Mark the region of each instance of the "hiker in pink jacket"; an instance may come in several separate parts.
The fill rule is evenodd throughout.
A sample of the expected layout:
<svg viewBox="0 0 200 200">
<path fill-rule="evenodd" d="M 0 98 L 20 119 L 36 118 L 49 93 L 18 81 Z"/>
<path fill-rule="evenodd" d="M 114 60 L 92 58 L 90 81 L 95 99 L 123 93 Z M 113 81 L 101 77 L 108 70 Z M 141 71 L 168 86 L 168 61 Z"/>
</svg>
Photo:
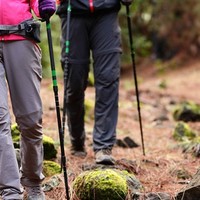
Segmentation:
<svg viewBox="0 0 200 200">
<path fill-rule="evenodd" d="M 36 16 L 45 20 L 51 17 L 55 11 L 55 4 L 54 0 L 0 0 L 0 197 L 4 200 L 11 200 L 22 199 L 22 192 L 20 188 L 20 181 L 27 194 L 28 200 L 44 200 L 45 196 L 41 188 L 41 183 L 44 178 L 42 171 L 43 154 L 42 133 L 42 105 L 40 95 L 40 85 L 42 77 L 41 56 L 41 51 L 37 43 L 40 41 L 39 34 L 40 24 L 34 20 L 31 13 L 33 10 Z M 21 155 L 21 161 L 20 176 L 11 136 L 11 120 L 9 112 L 8 99 L 7 94 L 9 88 L 13 111 L 17 123 L 20 129 L 21 135 L 20 147 Z"/>
</svg>

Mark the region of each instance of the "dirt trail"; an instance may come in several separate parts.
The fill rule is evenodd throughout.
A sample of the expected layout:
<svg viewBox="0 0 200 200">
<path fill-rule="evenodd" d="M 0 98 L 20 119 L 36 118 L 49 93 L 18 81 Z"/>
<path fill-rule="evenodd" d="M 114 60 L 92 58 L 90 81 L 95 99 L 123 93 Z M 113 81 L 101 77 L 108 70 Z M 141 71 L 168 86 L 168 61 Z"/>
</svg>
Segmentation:
<svg viewBox="0 0 200 200">
<path fill-rule="evenodd" d="M 139 127 L 134 85 L 131 72 L 121 78 L 120 91 L 119 118 L 117 130 L 118 134 L 118 138 L 123 138 L 127 136 L 131 137 L 136 143 L 140 144 L 140 147 L 131 149 L 118 147 L 114 147 L 113 152 L 114 157 L 118 160 L 123 158 L 137 162 L 137 172 L 136 177 L 140 180 L 144 187 L 144 192 L 166 192 L 173 196 L 186 184 L 188 180 L 178 179 L 176 174 L 180 170 L 185 170 L 192 176 L 196 172 L 200 165 L 200 160 L 189 154 L 183 154 L 182 151 L 172 137 L 172 133 L 174 128 L 175 122 L 172 117 L 172 112 L 174 104 L 184 100 L 192 100 L 200 104 L 200 61 L 196 61 L 162 74 L 158 73 L 157 67 L 148 67 L 148 63 L 142 67 L 138 74 L 139 85 L 141 104 L 142 119 L 145 143 L 146 156 L 142 156 L 141 139 Z M 56 115 L 53 109 L 54 105 L 54 98 L 50 79 L 44 79 L 42 85 L 42 96 L 44 107 L 44 133 L 52 137 L 58 142 Z M 81 172 L 83 164 L 93 164 L 94 160 L 92 148 L 92 134 L 93 120 L 89 120 L 86 124 L 87 140 L 87 150 L 88 154 L 85 159 L 78 159 L 70 156 L 69 151 L 69 140 L 67 132 L 65 137 L 66 149 L 66 153 L 68 161 L 68 171 L 75 176 Z M 64 200 L 64 189 L 62 185 L 45 194 L 51 199 Z M 88 88 L 86 92 L 86 98 L 94 99 L 94 88 Z M 63 92 L 62 80 L 59 80 L 59 86 L 60 104 L 62 108 L 62 90 Z M 193 127 L 200 131 L 200 122 L 190 123 Z"/>
</svg>

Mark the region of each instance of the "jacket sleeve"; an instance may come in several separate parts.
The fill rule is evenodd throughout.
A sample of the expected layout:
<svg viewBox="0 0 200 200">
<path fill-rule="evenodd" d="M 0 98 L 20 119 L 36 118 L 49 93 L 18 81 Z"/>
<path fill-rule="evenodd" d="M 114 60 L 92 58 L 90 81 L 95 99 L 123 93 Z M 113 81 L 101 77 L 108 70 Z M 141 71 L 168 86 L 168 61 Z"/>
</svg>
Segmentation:
<svg viewBox="0 0 200 200">
<path fill-rule="evenodd" d="M 38 17 L 40 17 L 39 12 L 39 7 L 38 3 L 39 5 L 38 0 L 30 0 L 30 6 L 32 11 L 33 9 L 34 14 Z"/>
</svg>

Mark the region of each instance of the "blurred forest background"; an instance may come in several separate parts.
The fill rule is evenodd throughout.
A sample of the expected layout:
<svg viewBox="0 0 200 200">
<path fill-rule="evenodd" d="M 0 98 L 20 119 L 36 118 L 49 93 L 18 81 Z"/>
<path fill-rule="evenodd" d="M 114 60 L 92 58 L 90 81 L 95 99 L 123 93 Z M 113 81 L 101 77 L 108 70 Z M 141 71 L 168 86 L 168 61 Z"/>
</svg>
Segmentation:
<svg viewBox="0 0 200 200">
<path fill-rule="evenodd" d="M 168 1 L 164 0 L 134 0 L 130 8 L 130 12 L 132 25 L 133 43 L 137 65 L 145 59 L 150 59 L 154 62 L 162 63 L 171 60 L 179 55 L 184 55 L 185 58 L 190 59 L 198 56 L 200 49 L 200 0 L 172 0 Z M 125 6 L 122 6 L 119 16 L 119 20 L 121 28 L 123 52 L 122 57 L 122 70 L 131 67 L 130 63 L 131 63 L 129 39 L 127 23 L 127 19 Z M 55 14 L 51 19 L 51 25 L 54 48 L 55 61 L 58 76 L 62 76 L 62 72 L 60 64 L 60 18 Z M 45 23 L 42 23 L 41 37 L 41 41 L 40 45 L 43 51 L 43 58 L 42 58 L 44 77 L 51 77 L 49 56 L 44 55 L 49 53 L 48 50 L 46 30 Z"/>
</svg>

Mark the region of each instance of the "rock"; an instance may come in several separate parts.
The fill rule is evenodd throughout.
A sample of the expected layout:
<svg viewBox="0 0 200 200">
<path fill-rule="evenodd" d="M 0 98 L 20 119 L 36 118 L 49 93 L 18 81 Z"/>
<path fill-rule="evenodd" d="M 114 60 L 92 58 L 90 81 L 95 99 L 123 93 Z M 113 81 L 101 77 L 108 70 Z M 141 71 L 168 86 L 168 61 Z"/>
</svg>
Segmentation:
<svg viewBox="0 0 200 200">
<path fill-rule="evenodd" d="M 128 148 L 132 148 L 139 147 L 139 146 L 134 140 L 127 136 L 127 138 L 126 136 L 123 140 L 125 144 L 126 144 Z"/>
<path fill-rule="evenodd" d="M 13 143 L 15 148 L 19 148 L 20 146 L 19 142 L 20 140 L 20 131 L 18 126 L 17 123 L 15 123 L 11 125 L 11 132 Z"/>
<path fill-rule="evenodd" d="M 157 192 L 159 193 L 148 193 L 140 196 L 139 200 L 171 200 L 171 198 L 169 194 L 165 193 Z"/>
<path fill-rule="evenodd" d="M 124 199 L 125 200 L 130 193 L 133 193 L 141 188 L 141 184 L 137 181 L 135 181 L 134 176 L 125 171 L 122 171 L 114 169 L 98 169 L 94 170 L 86 171 L 77 176 L 73 183 L 73 194 L 75 195 L 72 199 L 76 197 L 77 197 L 82 200 L 101 200 L 105 199 L 120 200 Z"/>
<path fill-rule="evenodd" d="M 44 158 L 45 160 L 49 160 L 55 158 L 56 158 L 57 152 L 56 148 L 55 147 L 53 139 L 45 135 L 43 135 L 43 139 L 44 153 Z M 20 148 L 20 131 L 18 126 L 17 123 L 16 123 L 11 126 L 11 131 L 14 147 L 18 149 Z"/>
<path fill-rule="evenodd" d="M 51 177 L 48 181 L 43 184 L 42 183 L 42 188 L 44 192 L 49 191 L 56 187 L 60 184 L 61 180 L 61 178 L 57 175 L 55 175 Z"/>
<path fill-rule="evenodd" d="M 43 135 L 43 140 L 44 154 L 44 158 L 45 160 L 49 160 L 55 158 L 56 158 L 57 152 L 56 148 L 55 147 L 54 142 L 52 138 L 45 135 Z"/>
<path fill-rule="evenodd" d="M 57 163 L 52 161 L 48 161 L 46 159 L 43 163 L 43 174 L 47 177 L 53 176 L 53 175 L 61 173 L 61 166 Z"/>
<path fill-rule="evenodd" d="M 175 138 L 178 141 L 184 141 L 185 139 L 190 140 L 196 137 L 196 133 L 191 129 L 187 123 L 182 122 L 178 122 L 175 127 L 175 129 L 173 133 L 174 140 Z"/>
<path fill-rule="evenodd" d="M 182 169 L 175 169 L 171 171 L 170 170 L 170 174 L 174 177 L 174 176 L 178 178 L 179 179 L 181 179 L 186 180 L 191 178 L 191 174 L 185 169 L 184 168 Z"/>
<path fill-rule="evenodd" d="M 121 139 L 116 139 L 116 145 L 120 147 L 125 148 L 127 147 L 123 140 Z"/>
<path fill-rule="evenodd" d="M 195 122 L 196 121 L 200 121 L 200 105 L 196 104 L 195 103 L 190 101 L 185 101 L 187 102 L 182 102 L 180 105 L 176 106 L 176 107 L 173 112 L 173 116 L 176 121 L 182 121 L 186 122 L 191 121 Z"/>
<path fill-rule="evenodd" d="M 123 159 L 116 160 L 116 166 L 115 164 L 116 169 L 128 171 L 129 173 L 138 174 L 139 169 L 140 171 L 140 166 L 138 166 L 137 162 L 132 160 L 127 160 L 129 159 L 121 158 Z"/>
<path fill-rule="evenodd" d="M 122 139 L 117 139 L 116 141 L 116 145 L 120 147 L 127 148 L 135 148 L 139 146 L 134 140 L 127 136 Z"/>
<path fill-rule="evenodd" d="M 190 128 L 189 125 L 184 122 L 178 122 L 173 133 L 173 136 L 175 140 L 179 141 L 179 145 L 183 150 L 184 153 L 191 153 L 196 157 L 200 157 L 200 136 L 198 136 L 198 133 L 197 133 Z"/>
<path fill-rule="evenodd" d="M 192 179 L 186 187 L 176 195 L 175 200 L 199 200 L 200 198 L 200 169 L 198 169 L 197 173 L 194 175 Z"/>
</svg>

